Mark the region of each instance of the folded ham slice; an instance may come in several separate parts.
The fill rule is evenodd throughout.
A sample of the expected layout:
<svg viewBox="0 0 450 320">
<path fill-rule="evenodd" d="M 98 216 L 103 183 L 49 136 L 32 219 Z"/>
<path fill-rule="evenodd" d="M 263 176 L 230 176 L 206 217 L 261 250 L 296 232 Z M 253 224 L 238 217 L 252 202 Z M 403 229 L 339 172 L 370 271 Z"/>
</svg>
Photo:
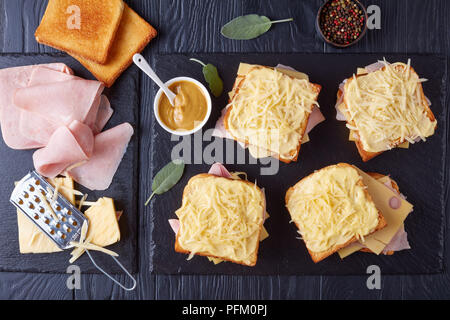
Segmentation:
<svg viewBox="0 0 450 320">
<path fill-rule="evenodd" d="M 68 127 L 64 126 L 59 127 L 52 135 L 47 146 L 34 152 L 33 157 L 34 166 L 38 173 L 46 177 L 52 178 L 55 177 L 68 167 L 74 164 L 86 161 L 91 157 L 94 145 L 94 138 L 91 129 L 87 126 L 80 122 L 75 120 Z"/>
<path fill-rule="evenodd" d="M 26 66 L 10 68 L 0 70 L 0 119 L 2 135 L 5 142 L 11 149 L 31 149 L 43 146 L 42 143 L 35 141 L 32 135 L 23 135 L 18 128 L 23 111 L 19 109 L 14 105 L 13 100 L 14 94 L 17 89 L 27 87 L 31 78 L 33 71 L 39 68 L 53 70 L 59 73 L 69 74 L 73 74 L 72 70 L 62 63 L 53 63 L 51 64 L 47 64 L 30 66 Z"/>
<path fill-rule="evenodd" d="M 97 115 L 95 123 L 92 129 L 95 135 L 101 132 L 111 117 L 114 111 L 111 107 L 110 103 L 108 99 L 105 95 L 101 96 L 100 106 L 99 106 Z"/>
<path fill-rule="evenodd" d="M 100 104 L 100 96 L 104 87 L 102 83 L 98 81 L 79 79 L 72 79 L 70 80 L 36 85 L 18 89 L 15 94 L 13 101 L 16 106 L 23 110 L 36 113 L 48 120 L 59 125 L 69 125 L 72 121 L 76 120 L 84 123 L 91 127 L 95 124 L 98 108 Z"/>
<path fill-rule="evenodd" d="M 69 170 L 68 174 L 78 183 L 92 190 L 104 190 L 109 187 L 127 148 L 129 142 L 134 132 L 132 126 L 128 123 L 124 123 L 113 128 L 96 135 L 94 141 L 94 148 L 92 156 L 85 164 Z"/>
</svg>

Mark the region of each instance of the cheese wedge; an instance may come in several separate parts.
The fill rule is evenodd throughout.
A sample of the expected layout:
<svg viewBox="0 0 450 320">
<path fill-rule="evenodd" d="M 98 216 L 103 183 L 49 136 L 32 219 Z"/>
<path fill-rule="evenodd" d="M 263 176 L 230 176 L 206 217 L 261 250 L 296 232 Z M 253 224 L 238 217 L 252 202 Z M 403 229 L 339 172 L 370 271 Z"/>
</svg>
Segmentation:
<svg viewBox="0 0 450 320">
<path fill-rule="evenodd" d="M 91 243 L 101 247 L 105 247 L 119 241 L 120 239 L 120 231 L 118 223 L 113 199 L 104 197 L 98 200 L 95 204 L 85 211 L 85 215 L 89 221 L 89 230 L 86 238 L 89 239 Z"/>
</svg>

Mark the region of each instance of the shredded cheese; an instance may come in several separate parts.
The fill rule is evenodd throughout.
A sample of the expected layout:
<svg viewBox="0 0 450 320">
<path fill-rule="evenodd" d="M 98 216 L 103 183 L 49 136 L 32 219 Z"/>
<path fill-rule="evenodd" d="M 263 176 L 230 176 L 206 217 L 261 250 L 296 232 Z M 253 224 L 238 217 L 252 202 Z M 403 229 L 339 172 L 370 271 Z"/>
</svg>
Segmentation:
<svg viewBox="0 0 450 320">
<path fill-rule="evenodd" d="M 344 103 L 340 107 L 347 119 L 347 127 L 357 132 L 364 149 L 369 152 L 379 152 L 391 149 L 405 142 L 413 143 L 419 139 L 424 140 L 433 134 L 437 124 L 436 120 L 431 120 L 427 112 L 428 103 L 423 98 L 421 86 L 422 79 L 415 72 L 411 71 L 409 59 L 408 64 L 400 63 L 389 64 L 384 60 L 384 68 L 360 77 L 354 76 L 351 80 L 346 82 L 344 89 Z"/>
<path fill-rule="evenodd" d="M 82 256 L 86 250 L 91 250 L 98 251 L 102 252 L 111 256 L 117 257 L 119 255 L 112 251 L 99 246 L 95 245 L 91 243 L 92 239 L 92 235 L 86 239 L 86 237 L 88 230 L 88 224 L 84 221 L 81 231 L 80 238 L 78 242 L 73 241 L 69 243 L 76 248 L 71 252 L 71 258 L 68 263 L 74 263 L 78 258 Z"/>
<path fill-rule="evenodd" d="M 206 176 L 196 176 L 191 179 L 185 189 L 182 206 L 175 212 L 180 222 L 180 228 L 178 234 L 178 241 L 181 247 L 190 252 L 189 259 L 198 253 L 202 253 L 251 265 L 259 240 L 259 235 L 264 218 L 265 200 L 261 191 L 256 185 L 237 180 L 232 180 L 220 177 Z"/>
<path fill-rule="evenodd" d="M 237 140 L 245 142 L 259 149 L 267 150 L 266 156 L 274 154 L 279 154 L 281 158 L 290 160 L 296 158 L 298 147 L 302 140 L 309 116 L 314 106 L 318 106 L 317 102 L 318 90 L 306 79 L 296 79 L 276 70 L 265 67 L 256 67 L 246 74 L 228 107 L 232 107 L 227 122 L 229 131 Z"/>
<path fill-rule="evenodd" d="M 307 248 L 313 252 L 321 252 L 329 249 L 336 245 L 344 244 L 354 237 L 362 241 L 365 235 L 369 234 L 375 229 L 379 222 L 378 211 L 373 202 L 368 200 L 364 192 L 365 188 L 360 185 L 361 178 L 356 169 L 349 167 L 330 166 L 320 170 L 305 178 L 295 185 L 286 205 L 293 221 L 298 226 L 301 237 L 305 242 Z"/>
</svg>

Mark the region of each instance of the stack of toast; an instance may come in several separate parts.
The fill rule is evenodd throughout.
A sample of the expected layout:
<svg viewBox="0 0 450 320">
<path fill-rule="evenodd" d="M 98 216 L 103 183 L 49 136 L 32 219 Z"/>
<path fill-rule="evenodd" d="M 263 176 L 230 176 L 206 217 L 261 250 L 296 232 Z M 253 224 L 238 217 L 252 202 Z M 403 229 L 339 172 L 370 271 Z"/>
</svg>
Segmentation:
<svg viewBox="0 0 450 320">
<path fill-rule="evenodd" d="M 35 33 L 36 40 L 40 43 L 65 51 L 76 59 L 84 66 L 100 81 L 108 87 L 112 86 L 115 81 L 120 75 L 132 62 L 132 58 L 135 53 L 141 52 L 156 35 L 157 31 L 126 4 L 121 0 L 110 0 L 106 1 L 98 0 L 49 0 L 47 8 L 40 24 Z"/>
</svg>

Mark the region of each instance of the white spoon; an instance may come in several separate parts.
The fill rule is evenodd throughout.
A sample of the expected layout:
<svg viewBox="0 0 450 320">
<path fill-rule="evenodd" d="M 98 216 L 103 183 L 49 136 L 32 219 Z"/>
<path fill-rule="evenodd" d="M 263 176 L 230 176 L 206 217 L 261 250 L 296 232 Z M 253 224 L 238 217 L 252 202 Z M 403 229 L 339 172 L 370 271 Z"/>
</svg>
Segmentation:
<svg viewBox="0 0 450 320">
<path fill-rule="evenodd" d="M 168 99 L 172 106 L 174 106 L 174 100 L 176 96 L 160 79 L 152 69 L 148 63 L 142 55 L 138 53 L 133 56 L 133 62 L 144 72 L 163 90 Z"/>
</svg>

